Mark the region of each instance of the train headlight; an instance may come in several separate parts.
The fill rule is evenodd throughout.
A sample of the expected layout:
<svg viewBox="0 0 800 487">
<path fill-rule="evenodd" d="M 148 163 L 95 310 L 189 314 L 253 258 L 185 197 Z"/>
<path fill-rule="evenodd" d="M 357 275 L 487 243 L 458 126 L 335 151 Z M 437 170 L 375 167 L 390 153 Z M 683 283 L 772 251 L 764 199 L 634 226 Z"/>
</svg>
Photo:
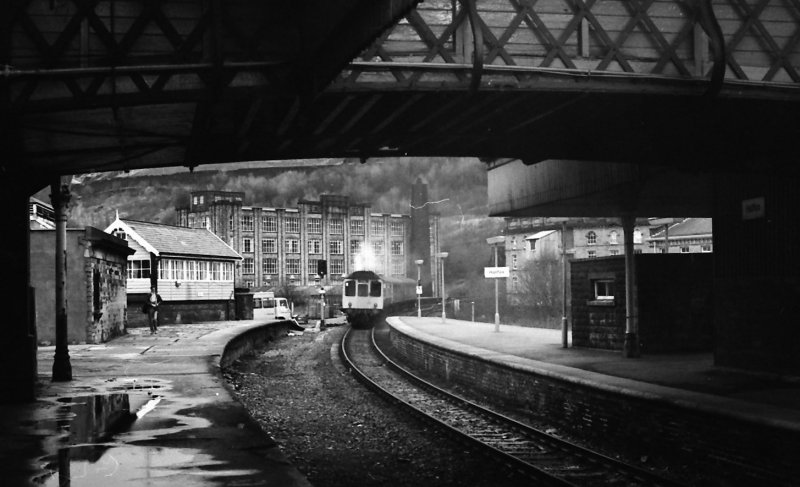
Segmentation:
<svg viewBox="0 0 800 487">
<path fill-rule="evenodd" d="M 374 309 L 377 309 L 377 303 L 374 303 L 373 306 Z"/>
<path fill-rule="evenodd" d="M 348 302 L 348 308 L 352 308 L 352 302 Z"/>
</svg>

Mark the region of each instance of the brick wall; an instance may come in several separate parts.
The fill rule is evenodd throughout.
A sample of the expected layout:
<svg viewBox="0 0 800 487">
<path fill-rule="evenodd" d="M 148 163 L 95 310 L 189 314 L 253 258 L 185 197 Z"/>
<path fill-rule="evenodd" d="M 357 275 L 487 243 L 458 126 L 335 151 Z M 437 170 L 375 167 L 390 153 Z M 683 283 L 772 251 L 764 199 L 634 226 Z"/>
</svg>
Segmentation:
<svg viewBox="0 0 800 487">
<path fill-rule="evenodd" d="M 621 386 L 593 387 L 582 381 L 542 374 L 518 365 L 513 366 L 460 353 L 421 342 L 393 329 L 390 335 L 392 343 L 403 362 L 510 407 L 544 418 L 559 428 L 609 447 L 641 457 L 648 457 L 653 462 L 664 461 L 674 465 L 690 464 L 710 477 L 717 479 L 724 477 L 735 480 L 737 485 L 787 485 L 781 478 L 797 479 L 800 474 L 800 464 L 796 460 L 796 452 L 800 450 L 800 430 L 778 427 L 767 421 L 747 420 L 730 416 L 722 407 L 718 412 L 696 409 L 646 394 L 626 392 Z"/>
<path fill-rule="evenodd" d="M 711 254 L 637 254 L 635 258 L 638 286 L 639 342 L 644 353 L 711 351 L 713 344 L 713 263 Z M 625 262 L 623 256 L 571 261 L 573 346 L 618 350 L 622 349 L 625 330 Z M 614 279 L 614 300 L 595 300 L 593 281 L 599 279 Z"/>
<path fill-rule="evenodd" d="M 624 257 L 606 257 L 602 258 L 574 260 L 570 262 L 571 280 L 572 338 L 573 346 L 621 350 L 624 341 L 625 325 L 625 280 Z M 606 301 L 594 300 L 595 294 L 592 280 L 601 279 L 614 279 L 614 291 L 615 299 Z"/>
</svg>

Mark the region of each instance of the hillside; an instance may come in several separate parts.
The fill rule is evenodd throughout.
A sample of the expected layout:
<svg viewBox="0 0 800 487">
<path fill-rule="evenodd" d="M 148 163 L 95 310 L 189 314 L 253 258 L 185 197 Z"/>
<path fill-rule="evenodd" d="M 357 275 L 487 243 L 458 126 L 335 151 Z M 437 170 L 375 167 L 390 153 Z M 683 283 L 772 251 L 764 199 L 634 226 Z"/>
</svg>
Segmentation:
<svg viewBox="0 0 800 487">
<path fill-rule="evenodd" d="M 503 219 L 487 217 L 486 166 L 475 158 L 393 158 L 388 159 L 371 159 L 365 165 L 355 160 L 330 159 L 309 161 L 273 161 L 201 166 L 190 172 L 185 168 L 173 168 L 133 171 L 126 173 L 104 173 L 77 175 L 73 177 L 71 187 L 73 198 L 70 205 L 69 224 L 76 227 L 89 225 L 104 228 L 114 219 L 116 213 L 125 218 L 175 224 L 175 207 L 188 204 L 190 192 L 207 189 L 245 192 L 245 204 L 255 206 L 294 207 L 300 199 L 318 200 L 320 194 L 343 194 L 358 202 L 370 203 L 374 212 L 409 213 L 411 185 L 418 177 L 428 182 L 429 196 L 435 211 L 442 216 L 442 247 L 450 253 L 447 275 L 453 277 L 452 284 L 477 277 L 482 278 L 482 268 L 490 258 L 490 250 L 485 243 L 485 238 L 495 235 L 503 226 Z M 36 196 L 49 202 L 49 188 Z"/>
</svg>

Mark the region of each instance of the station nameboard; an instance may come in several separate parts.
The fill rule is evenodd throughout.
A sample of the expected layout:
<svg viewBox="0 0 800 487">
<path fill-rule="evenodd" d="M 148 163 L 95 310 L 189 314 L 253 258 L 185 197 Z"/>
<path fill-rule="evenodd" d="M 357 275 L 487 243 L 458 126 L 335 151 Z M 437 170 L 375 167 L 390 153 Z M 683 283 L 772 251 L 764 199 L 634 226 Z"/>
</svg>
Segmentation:
<svg viewBox="0 0 800 487">
<path fill-rule="evenodd" d="M 510 276 L 510 271 L 508 267 L 485 267 L 484 272 L 485 278 L 506 278 Z"/>
</svg>

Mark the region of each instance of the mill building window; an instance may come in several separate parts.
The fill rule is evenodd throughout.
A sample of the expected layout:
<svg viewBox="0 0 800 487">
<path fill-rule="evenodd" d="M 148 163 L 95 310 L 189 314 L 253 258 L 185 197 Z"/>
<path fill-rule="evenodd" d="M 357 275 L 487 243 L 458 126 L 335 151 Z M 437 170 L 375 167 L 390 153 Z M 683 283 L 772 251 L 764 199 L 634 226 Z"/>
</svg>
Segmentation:
<svg viewBox="0 0 800 487">
<path fill-rule="evenodd" d="M 341 241 L 335 240 L 329 242 L 329 250 L 331 255 L 342 255 L 343 253 L 343 242 Z"/>
<path fill-rule="evenodd" d="M 262 274 L 277 274 L 277 258 L 269 257 L 271 258 L 265 258 L 262 262 Z"/>
<path fill-rule="evenodd" d="M 286 260 L 286 274 L 300 274 L 300 259 L 295 258 L 291 258 Z"/>
<path fill-rule="evenodd" d="M 299 218 L 295 217 L 287 217 L 285 220 L 285 226 L 286 232 L 291 233 L 300 233 L 300 223 Z"/>
<path fill-rule="evenodd" d="M 402 236 L 404 233 L 404 228 L 403 221 L 399 219 L 392 219 L 391 222 L 391 232 L 392 236 Z"/>
<path fill-rule="evenodd" d="M 317 275 L 318 265 L 319 259 L 308 259 L 307 269 L 307 273 L 310 275 L 315 276 Z"/>
<path fill-rule="evenodd" d="M 361 219 L 350 219 L 350 230 L 351 234 L 356 235 L 364 235 L 364 221 Z"/>
<path fill-rule="evenodd" d="M 597 236 L 595 232 L 593 231 L 589 231 L 586 235 L 587 246 L 588 245 L 596 245 L 597 241 Z"/>
<path fill-rule="evenodd" d="M 344 273 L 344 260 L 340 259 L 331 259 L 329 263 L 329 274 L 332 278 L 340 276 Z"/>
<path fill-rule="evenodd" d="M 285 241 L 286 245 L 286 250 L 285 248 L 286 253 L 299 253 L 300 249 L 299 240 L 295 239 L 288 239 Z"/>
<path fill-rule="evenodd" d="M 270 216 L 262 215 L 262 231 L 266 232 L 270 232 L 274 233 L 277 232 L 277 218 L 274 216 Z"/>
<path fill-rule="evenodd" d="M 391 255 L 396 256 L 401 256 L 404 254 L 403 249 L 403 241 L 392 241 L 391 244 Z"/>
<path fill-rule="evenodd" d="M 261 247 L 262 249 L 262 253 L 277 253 L 276 239 L 262 239 L 262 243 Z"/>
<path fill-rule="evenodd" d="M 254 228 L 254 222 L 253 215 L 249 213 L 243 213 L 242 218 L 241 216 L 242 231 L 252 232 Z"/>
<path fill-rule="evenodd" d="M 405 264 L 404 260 L 400 259 L 392 259 L 391 265 L 392 275 L 397 276 L 401 276 L 405 275 Z"/>
<path fill-rule="evenodd" d="M 335 219 L 331 219 L 330 222 L 330 233 L 333 234 L 343 234 L 343 221 L 340 217 Z"/>
<path fill-rule="evenodd" d="M 322 222 L 321 218 L 308 218 L 307 223 L 308 233 L 313 233 L 317 234 L 322 233 Z"/>
</svg>

